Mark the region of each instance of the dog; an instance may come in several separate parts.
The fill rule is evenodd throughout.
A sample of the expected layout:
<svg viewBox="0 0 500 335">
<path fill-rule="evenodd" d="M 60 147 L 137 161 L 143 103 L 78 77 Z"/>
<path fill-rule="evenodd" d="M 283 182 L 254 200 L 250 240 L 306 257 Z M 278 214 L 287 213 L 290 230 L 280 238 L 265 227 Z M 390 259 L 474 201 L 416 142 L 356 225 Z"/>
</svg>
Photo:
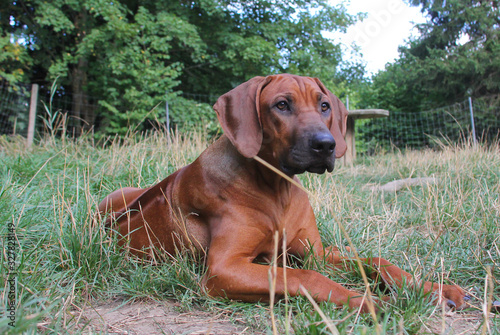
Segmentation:
<svg viewBox="0 0 500 335">
<path fill-rule="evenodd" d="M 280 247 L 285 239 L 287 254 L 301 258 L 309 254 L 325 260 L 333 267 L 344 267 L 348 258 L 342 257 L 336 247 L 323 247 L 314 214 L 305 191 L 299 187 L 296 175 L 306 172 L 320 174 L 334 170 L 335 159 L 342 157 L 348 147 L 344 139 L 348 113 L 342 102 L 317 79 L 287 74 L 253 78 L 221 96 L 214 106 L 224 134 L 204 151 L 195 161 L 175 172 L 157 184 L 145 189 L 126 187 L 111 193 L 99 205 L 100 212 L 109 214 L 108 222 L 114 222 L 121 237 L 119 243 L 136 255 L 149 257 L 158 251 L 174 257 L 179 247 L 190 248 L 206 254 L 207 272 L 202 283 L 209 295 L 250 302 L 270 300 L 269 265 L 261 263 L 272 258 L 277 233 Z M 369 311 L 368 301 L 357 292 L 348 289 L 315 271 L 298 268 L 286 269 L 286 284 L 283 271 L 277 271 L 274 293 L 278 296 L 304 295 L 303 289 L 317 300 Z M 382 258 L 361 258 L 362 263 L 375 269 L 386 285 L 415 287 L 422 285 L 425 292 L 438 295 L 453 307 L 460 308 L 468 298 L 463 290 L 457 285 L 440 285 L 430 282 L 416 283 L 411 275 Z M 263 160 L 282 173 L 277 173 L 253 158 Z M 373 300 L 376 310 L 383 301 Z"/>
</svg>

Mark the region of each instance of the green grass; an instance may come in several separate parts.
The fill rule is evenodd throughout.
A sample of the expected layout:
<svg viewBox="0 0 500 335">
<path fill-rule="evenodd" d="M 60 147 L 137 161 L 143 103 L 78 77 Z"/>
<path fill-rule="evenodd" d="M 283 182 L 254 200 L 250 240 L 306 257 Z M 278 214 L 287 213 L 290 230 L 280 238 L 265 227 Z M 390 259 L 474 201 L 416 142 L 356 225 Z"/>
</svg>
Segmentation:
<svg viewBox="0 0 500 335">
<path fill-rule="evenodd" d="M 123 186 L 145 187 L 159 181 L 174 171 L 195 159 L 208 144 L 201 136 L 195 134 L 186 139 L 156 134 L 148 137 L 132 136 L 126 140 L 97 144 L 86 138 L 62 142 L 49 138 L 27 150 L 20 139 L 0 138 L 0 233 L 3 251 L 0 257 L 0 333 L 48 333 L 87 332 L 78 326 L 77 310 L 119 297 L 131 301 L 144 298 L 161 300 L 174 299 L 180 302 L 181 310 L 188 311 L 195 307 L 218 313 L 221 309 L 244 320 L 251 332 L 271 332 L 269 304 L 250 304 L 212 299 L 204 295 L 199 284 L 206 268 L 185 252 L 177 260 L 153 265 L 144 263 L 122 254 L 104 227 L 96 209 L 101 199 L 111 191 Z M 500 300 L 500 157 L 498 145 L 473 147 L 466 144 L 443 146 L 440 151 L 394 152 L 358 160 L 353 167 L 338 166 L 334 173 L 320 176 L 308 174 L 301 176 L 304 185 L 312 191 L 311 200 L 325 244 L 333 244 L 344 248 L 347 244 L 336 220 L 345 227 L 359 253 L 364 256 L 382 256 L 417 276 L 460 285 L 474 295 L 473 305 L 480 309 L 485 297 L 485 279 L 489 268 L 493 276 L 493 299 Z M 440 324 L 443 312 L 428 304 L 420 291 L 397 290 L 397 299 L 391 300 L 378 320 L 382 333 L 402 334 L 429 333 L 425 320 L 434 319 Z M 328 334 L 328 329 L 307 299 L 302 297 L 278 302 L 274 306 L 279 332 L 283 333 L 287 322 L 296 334 Z M 321 309 L 341 333 L 366 334 L 376 333 L 376 327 L 370 315 L 361 315 L 327 304 L 320 304 Z M 397 179 L 430 176 L 438 178 L 435 185 L 408 188 L 395 193 L 372 192 L 366 185 L 384 183 Z M 332 270 L 316 262 L 306 262 L 306 267 L 313 268 L 354 289 L 365 291 L 360 275 Z M 9 276 L 7 242 L 9 222 L 15 225 L 16 275 Z M 9 297 L 9 280 L 15 278 L 16 324 L 12 329 L 5 313 Z M 500 319 L 490 316 L 490 333 L 499 334 Z M 483 313 L 477 311 L 475 331 L 482 333 Z M 456 314 L 476 312 L 473 308 Z M 292 318 L 285 314 L 290 309 Z"/>
</svg>

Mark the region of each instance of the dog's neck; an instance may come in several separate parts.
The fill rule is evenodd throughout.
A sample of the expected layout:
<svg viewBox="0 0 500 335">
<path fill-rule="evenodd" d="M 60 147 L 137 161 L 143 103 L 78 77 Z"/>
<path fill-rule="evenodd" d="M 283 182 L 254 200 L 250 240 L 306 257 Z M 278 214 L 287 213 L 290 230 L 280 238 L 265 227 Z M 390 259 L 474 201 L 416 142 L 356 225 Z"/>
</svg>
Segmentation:
<svg viewBox="0 0 500 335">
<path fill-rule="evenodd" d="M 290 193 L 290 188 L 292 187 L 292 183 L 277 172 L 265 165 L 261 162 L 254 159 L 252 162 L 253 168 L 255 172 L 255 177 L 259 180 L 268 188 L 279 197 L 286 198 Z M 273 158 L 272 154 L 267 154 L 264 152 L 262 152 L 257 156 L 266 163 L 279 170 L 279 163 Z M 295 177 L 293 175 L 288 177 L 293 179 Z"/>
<path fill-rule="evenodd" d="M 247 175 L 248 180 L 252 180 L 252 183 L 258 183 L 272 195 L 283 199 L 286 198 L 292 184 L 287 180 L 258 161 L 252 158 L 247 158 L 240 154 L 227 137 L 223 135 L 220 139 L 210 147 L 202 154 L 207 166 L 223 166 L 227 169 L 223 171 L 217 169 L 211 172 L 216 175 L 220 174 L 225 176 L 230 175 L 240 176 Z M 278 164 L 273 158 L 271 154 L 260 151 L 259 157 L 279 170 Z M 221 157 L 220 153 L 224 153 Z"/>
</svg>

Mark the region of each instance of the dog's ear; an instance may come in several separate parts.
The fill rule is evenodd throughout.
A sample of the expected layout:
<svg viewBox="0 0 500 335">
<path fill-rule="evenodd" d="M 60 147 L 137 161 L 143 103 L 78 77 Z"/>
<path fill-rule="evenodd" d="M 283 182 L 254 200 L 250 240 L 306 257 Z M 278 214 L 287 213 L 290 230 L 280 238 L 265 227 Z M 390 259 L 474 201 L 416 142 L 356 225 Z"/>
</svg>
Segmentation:
<svg viewBox="0 0 500 335">
<path fill-rule="evenodd" d="M 329 126 L 330 131 L 335 139 L 336 145 L 335 149 L 336 159 L 342 157 L 345 153 L 347 149 L 347 145 L 345 139 L 347 124 L 347 120 L 348 112 L 344 104 L 340 100 L 339 98 L 332 93 L 323 85 L 319 79 L 314 78 L 316 82 L 324 94 L 327 94 L 332 104 L 331 108 L 332 110 L 332 115 L 331 122 Z"/>
<path fill-rule="evenodd" d="M 256 156 L 260 150 L 263 138 L 262 129 L 262 125 L 260 119 L 260 94 L 263 88 L 271 79 L 268 77 L 255 77 L 238 86 L 220 97 L 213 107 L 217 114 L 220 123 L 223 129 L 225 134 L 240 153 L 244 156 L 248 158 Z"/>
</svg>

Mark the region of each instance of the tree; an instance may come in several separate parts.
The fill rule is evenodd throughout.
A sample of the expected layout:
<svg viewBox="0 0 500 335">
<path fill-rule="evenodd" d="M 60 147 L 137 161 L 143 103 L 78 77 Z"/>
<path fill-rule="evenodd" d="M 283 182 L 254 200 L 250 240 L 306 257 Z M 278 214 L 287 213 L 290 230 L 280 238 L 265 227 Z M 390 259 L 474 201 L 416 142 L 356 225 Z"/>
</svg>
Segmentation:
<svg viewBox="0 0 500 335">
<path fill-rule="evenodd" d="M 1 27 L 0 30 L 0 77 L 8 83 L 12 85 L 24 81 L 25 77 L 26 71 L 30 65 L 30 60 L 24 47 L 16 42 L 12 43 L 9 37 L 1 33 Z"/>
<path fill-rule="evenodd" d="M 419 25 L 420 36 L 400 48 L 400 57 L 396 62 L 374 77 L 374 89 L 383 90 L 387 79 L 393 82 L 401 92 L 393 101 L 386 101 L 389 105 L 398 106 L 407 111 L 411 111 L 451 104 L 471 96 L 476 97 L 500 93 L 500 22 L 499 1 L 451 0 L 447 1 L 411 0 L 411 5 L 422 5 L 422 10 L 429 18 L 427 23 Z"/>
<path fill-rule="evenodd" d="M 176 59 L 184 64 L 179 87 L 182 91 L 218 95 L 232 89 L 238 84 L 254 76 L 287 72 L 316 76 L 326 79 L 337 76 L 342 59 L 339 45 L 323 36 L 322 31 L 343 30 L 356 21 L 357 17 L 348 15 L 343 6 L 332 7 L 325 0 L 301 1 L 270 0 L 254 1 L 211 0 L 207 1 L 182 2 L 180 6 L 176 1 L 163 3 L 162 10 L 172 13 L 195 26 L 200 37 L 206 46 L 204 54 L 195 59 L 189 57 L 189 50 L 179 49 L 172 53 L 172 59 Z"/>
<path fill-rule="evenodd" d="M 430 84 L 419 82 L 431 96 L 432 101 L 442 100 L 444 96 L 446 102 L 450 103 L 471 96 L 481 96 L 500 93 L 500 18 L 499 1 L 461 0 L 437 0 L 433 1 L 425 0 L 411 0 L 411 4 L 417 6 L 422 5 L 422 12 L 426 13 L 429 19 L 427 23 L 418 26 L 421 37 L 402 50 L 402 54 L 409 59 L 413 58 L 421 73 Z"/>
<path fill-rule="evenodd" d="M 11 4 L 13 22 L 8 23 L 12 30 L 21 37 L 33 63 L 30 79 L 34 82 L 46 83 L 58 78 L 62 78 L 63 94 L 72 95 L 73 116 L 79 119 L 86 116 L 83 122 L 94 123 L 92 110 L 82 111 L 86 106 L 97 102 L 104 107 L 102 113 L 105 114 L 109 132 L 125 132 L 127 126 L 141 120 L 156 104 L 165 99 L 166 92 L 171 92 L 178 83 L 175 79 L 179 74 L 179 63 L 168 63 L 169 50 L 172 46 L 171 40 L 181 35 L 195 46 L 196 33 L 192 27 L 187 28 L 168 15 L 162 14 L 155 17 L 141 7 L 136 13 L 131 13 L 123 3 L 90 0 L 80 1 L 65 1 L 59 0 L 48 2 L 35 0 L 28 2 L 19 1 Z"/>
<path fill-rule="evenodd" d="M 499 37 L 500 28 L 499 1 L 459 0 L 411 0 L 410 4 L 422 7 L 422 12 L 427 14 L 428 20 L 425 24 L 419 25 L 420 36 L 400 48 L 400 57 L 395 63 L 391 64 L 372 78 L 372 85 L 366 90 L 362 104 L 366 108 L 384 108 L 391 110 L 391 119 L 396 121 L 399 114 L 412 114 L 417 121 L 422 111 L 448 105 L 465 100 L 469 97 L 478 98 L 485 96 L 500 94 L 500 50 Z M 402 125 L 392 122 L 390 127 L 377 127 L 375 122 L 369 122 L 364 129 L 366 139 L 372 138 L 381 139 L 394 129 L 401 129 Z M 426 141 L 419 144 L 426 145 Z"/>
<path fill-rule="evenodd" d="M 355 21 L 356 17 L 348 15 L 342 5 L 331 7 L 326 0 L 304 1 L 300 0 L 290 1 L 279 0 L 259 1 L 206 0 L 196 1 L 172 0 L 167 1 L 151 0 L 124 0 L 111 2 L 102 0 L 54 0 L 49 2 L 41 0 L 3 2 L 0 6 L 0 28 L 4 39 L 12 40 L 13 35 L 28 57 L 20 64 L 31 70 L 27 76 L 10 79 L 46 83 L 58 77 L 62 82 L 61 94 L 71 95 L 76 116 L 93 115 L 80 109 L 89 103 L 98 102 L 101 108 L 98 112 L 109 132 L 123 132 L 131 125 L 158 114 L 153 107 L 167 98 L 175 103 L 182 92 L 216 95 L 223 93 L 252 76 L 284 72 L 313 75 L 327 80 L 339 75 L 339 65 L 342 61 L 339 46 L 321 35 L 324 30 L 344 29 Z M 0 71 L 7 63 L 0 60 Z M 185 100 L 177 105 L 186 106 Z"/>
</svg>

